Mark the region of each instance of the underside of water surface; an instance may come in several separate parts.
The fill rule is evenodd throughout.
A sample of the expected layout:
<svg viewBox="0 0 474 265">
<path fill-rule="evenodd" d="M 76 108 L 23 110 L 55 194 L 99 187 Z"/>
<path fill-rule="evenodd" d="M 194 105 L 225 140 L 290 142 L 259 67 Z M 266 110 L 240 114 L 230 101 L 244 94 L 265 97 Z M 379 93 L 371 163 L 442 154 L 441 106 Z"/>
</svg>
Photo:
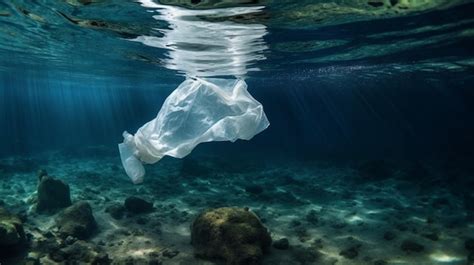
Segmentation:
<svg viewBox="0 0 474 265">
<path fill-rule="evenodd" d="M 337 1 L 299 0 L 0 0 L 0 264 L 153 264 L 304 265 L 308 264 L 427 265 L 474 265 L 474 2 L 467 0 L 341 0 Z M 116 145 L 124 142 L 123 131 L 136 135 L 130 155 L 146 169 L 146 175 L 133 185 Z"/>
</svg>

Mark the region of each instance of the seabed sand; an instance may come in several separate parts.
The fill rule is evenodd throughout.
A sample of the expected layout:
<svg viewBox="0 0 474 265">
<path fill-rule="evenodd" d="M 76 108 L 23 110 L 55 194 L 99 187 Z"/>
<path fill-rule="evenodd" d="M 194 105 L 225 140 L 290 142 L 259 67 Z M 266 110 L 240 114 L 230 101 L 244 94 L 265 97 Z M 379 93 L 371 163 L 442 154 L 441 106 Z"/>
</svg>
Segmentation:
<svg viewBox="0 0 474 265">
<path fill-rule="evenodd" d="M 144 185 L 133 185 L 122 170 L 116 151 L 98 147 L 82 152 L 49 152 L 33 157 L 5 157 L 0 164 L 21 164 L 27 168 L 18 168 L 18 172 L 0 172 L 0 202 L 7 210 L 27 216 L 25 231 L 38 237 L 54 228 L 54 215 L 35 214 L 32 203 L 38 181 L 36 169 L 41 168 L 70 185 L 72 201 L 86 200 L 91 204 L 98 226 L 98 233 L 87 241 L 102 247 L 112 260 L 118 264 L 126 260 L 146 260 L 153 255 L 164 264 L 221 264 L 217 262 L 195 258 L 190 243 L 190 225 L 197 214 L 205 209 L 224 206 L 248 207 L 257 213 L 271 233 L 273 240 L 288 238 L 291 247 L 286 250 L 271 249 L 265 257 L 263 264 L 436 264 L 468 264 L 464 242 L 467 237 L 474 235 L 473 212 L 468 186 L 473 184 L 473 174 L 467 163 L 457 162 L 450 166 L 441 166 L 439 161 L 417 163 L 414 170 L 411 163 L 387 162 L 381 167 L 376 160 L 360 167 L 361 162 L 289 161 L 266 159 L 263 163 L 256 160 L 239 160 L 237 165 L 218 156 L 192 156 L 182 160 L 167 158 L 156 165 L 148 167 Z M 147 214 L 127 214 L 120 220 L 113 219 L 104 209 L 114 203 L 122 204 L 132 194 L 154 203 L 155 210 Z M 403 240 L 412 240 L 424 246 L 422 252 L 407 252 L 401 248 Z M 47 255 L 41 259 L 42 264 L 52 264 Z M 375 175 L 390 171 L 390 177 Z"/>
</svg>

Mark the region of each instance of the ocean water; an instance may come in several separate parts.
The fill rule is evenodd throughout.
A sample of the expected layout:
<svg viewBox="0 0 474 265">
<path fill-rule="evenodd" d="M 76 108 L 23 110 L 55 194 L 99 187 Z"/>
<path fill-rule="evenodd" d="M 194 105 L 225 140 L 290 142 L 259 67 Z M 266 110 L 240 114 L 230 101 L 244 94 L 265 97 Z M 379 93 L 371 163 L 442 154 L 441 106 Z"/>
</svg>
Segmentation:
<svg viewBox="0 0 474 265">
<path fill-rule="evenodd" d="M 474 264 L 474 2 L 465 0 L 269 1 L 87 0 L 0 0 L 0 264 L 283 264 L 411 264 Z M 168 97 L 186 78 L 245 80 L 250 95 L 262 105 L 271 126 L 247 140 L 200 143 L 186 158 L 164 157 L 156 163 L 147 166 L 143 184 L 132 184 L 123 167 L 117 145 L 123 141 L 122 131 L 134 132 L 155 118 Z M 259 218 L 274 243 L 264 245 L 261 238 L 240 227 L 217 235 L 195 232 L 201 213 L 223 207 L 241 208 Z M 202 253 L 198 234 L 212 251 Z M 175 133 L 192 134 L 195 130 L 178 129 Z M 247 250 L 258 244 L 257 252 Z M 212 114 L 223 115 L 225 108 Z"/>
</svg>

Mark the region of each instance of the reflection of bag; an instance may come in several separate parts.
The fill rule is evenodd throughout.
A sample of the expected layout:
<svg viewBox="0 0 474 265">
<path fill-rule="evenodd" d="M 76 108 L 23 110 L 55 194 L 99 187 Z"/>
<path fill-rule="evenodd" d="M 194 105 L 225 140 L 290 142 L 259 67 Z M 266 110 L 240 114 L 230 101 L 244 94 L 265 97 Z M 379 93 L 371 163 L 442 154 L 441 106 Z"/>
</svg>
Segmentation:
<svg viewBox="0 0 474 265">
<path fill-rule="evenodd" d="M 215 141 L 234 141 L 238 139 L 250 140 L 254 136 L 268 127 L 269 123 L 260 103 L 253 98 L 247 91 L 247 84 L 242 80 L 216 79 L 192 79 L 188 78 L 167 98 L 156 118 L 142 126 L 134 136 L 124 132 L 124 143 L 119 145 L 123 166 L 134 183 L 139 183 L 143 181 L 144 170 L 140 161 L 151 164 L 157 162 L 166 155 L 178 158 L 182 158 L 189 154 L 199 143 Z"/>
</svg>

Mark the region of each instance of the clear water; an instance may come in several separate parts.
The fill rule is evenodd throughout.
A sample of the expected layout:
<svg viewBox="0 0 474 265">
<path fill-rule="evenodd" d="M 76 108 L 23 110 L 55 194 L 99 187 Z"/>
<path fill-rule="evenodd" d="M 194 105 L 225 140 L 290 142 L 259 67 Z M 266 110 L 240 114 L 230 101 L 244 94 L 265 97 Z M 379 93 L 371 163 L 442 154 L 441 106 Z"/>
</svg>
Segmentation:
<svg viewBox="0 0 474 265">
<path fill-rule="evenodd" d="M 289 1 L 184 1 L 46 0 L 24 1 L 0 1 L 0 207 L 27 217 L 23 224 L 30 241 L 20 255 L 0 255 L 0 263 L 20 264 L 35 255 L 43 265 L 61 261 L 37 245 L 47 231 L 55 232 L 54 215 L 36 214 L 34 207 L 38 169 L 46 169 L 49 174 L 70 184 L 72 201 L 87 200 L 91 205 L 100 229 L 85 243 L 99 248 L 116 264 L 147 262 L 154 259 L 167 264 L 220 264 L 193 256 L 189 228 L 196 215 L 204 209 L 225 206 L 249 207 L 263 219 L 274 240 L 289 238 L 290 250 L 271 249 L 263 258 L 264 264 L 472 264 L 474 253 L 465 244 L 474 234 L 473 190 L 474 106 L 474 3 L 470 1 Z M 202 144 L 183 160 L 167 158 L 149 167 L 145 183 L 137 187 L 130 183 L 121 166 L 117 148 L 124 130 L 134 132 L 142 125 L 155 117 L 167 96 L 184 80 L 186 75 L 227 78 L 244 77 L 251 93 L 263 106 L 272 126 L 251 140 Z M 154 203 L 156 211 L 146 215 L 132 215 L 116 221 L 103 211 L 113 203 L 122 203 L 129 195 L 139 195 Z M 400 247 L 407 238 L 425 246 L 422 252 L 409 252 Z M 357 257 L 348 258 L 340 252 L 357 245 Z M 162 256 L 165 248 L 180 251 L 172 258 Z M 394 240 L 383 239 L 387 231 L 397 234 Z M 311 223 L 311 210 L 316 211 L 319 222 Z M 264 190 L 256 193 L 247 187 L 256 185 Z M 142 231 L 123 236 L 116 231 Z"/>
</svg>

